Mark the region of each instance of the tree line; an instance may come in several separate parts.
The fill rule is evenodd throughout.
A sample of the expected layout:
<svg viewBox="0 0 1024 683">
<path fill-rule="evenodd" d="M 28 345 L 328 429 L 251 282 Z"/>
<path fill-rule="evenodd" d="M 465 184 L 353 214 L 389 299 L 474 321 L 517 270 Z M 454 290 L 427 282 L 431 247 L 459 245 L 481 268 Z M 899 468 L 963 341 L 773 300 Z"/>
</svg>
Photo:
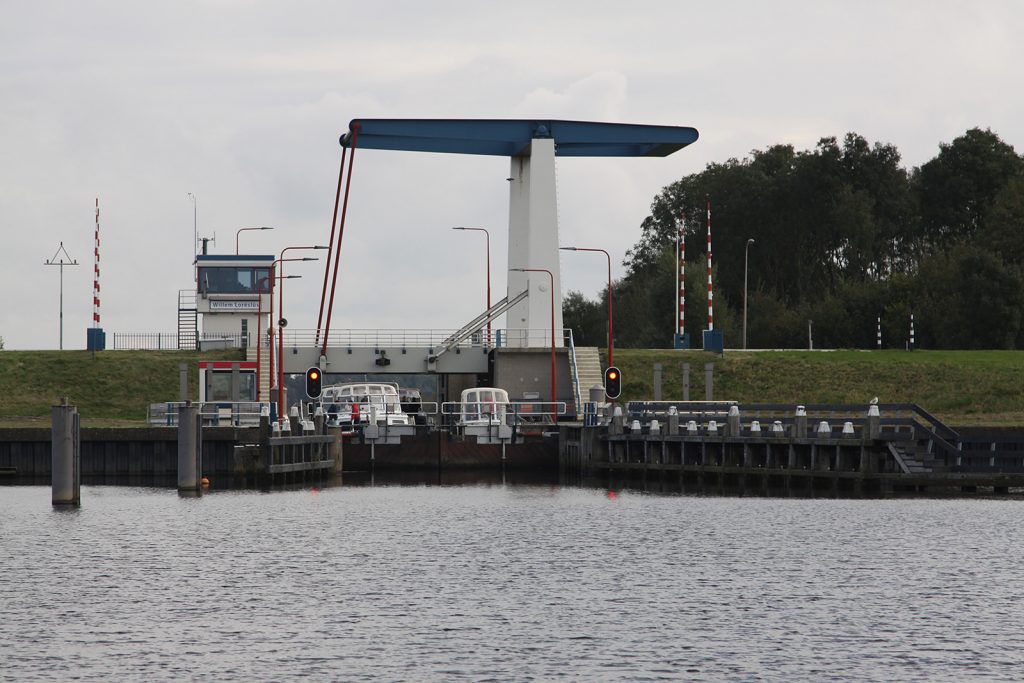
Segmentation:
<svg viewBox="0 0 1024 683">
<path fill-rule="evenodd" d="M 753 348 L 807 348 L 810 326 L 815 347 L 874 348 L 880 318 L 883 348 L 905 348 L 913 314 L 916 345 L 924 348 L 1024 349 L 1024 159 L 991 131 L 974 128 L 949 143 L 940 143 L 938 155 L 919 167 L 904 169 L 897 148 L 849 133 L 840 141 L 828 136 L 807 152 L 782 144 L 752 152 L 748 158 L 712 164 L 661 189 L 641 225 L 641 237 L 625 256 L 626 275 L 613 283 L 615 345 L 648 349 L 672 346 L 676 325 L 676 238 L 682 231 L 686 256 L 686 328 L 696 349 L 707 324 L 707 202 L 711 203 L 715 328 L 724 330 L 726 348 L 741 347 L 745 252 L 749 238 L 747 347 Z M 579 345 L 606 346 L 607 296 L 603 290 L 593 299 L 571 291 L 563 301 L 563 318 Z"/>
</svg>

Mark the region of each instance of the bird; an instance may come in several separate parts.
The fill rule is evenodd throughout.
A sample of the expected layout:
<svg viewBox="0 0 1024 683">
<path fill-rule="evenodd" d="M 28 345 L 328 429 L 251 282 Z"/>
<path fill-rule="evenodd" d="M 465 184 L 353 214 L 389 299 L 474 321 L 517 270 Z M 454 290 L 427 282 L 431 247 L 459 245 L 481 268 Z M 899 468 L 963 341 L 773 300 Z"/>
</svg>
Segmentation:
<svg viewBox="0 0 1024 683">
<path fill-rule="evenodd" d="M 877 396 L 874 396 L 869 402 L 870 405 L 877 405 L 879 400 Z"/>
</svg>

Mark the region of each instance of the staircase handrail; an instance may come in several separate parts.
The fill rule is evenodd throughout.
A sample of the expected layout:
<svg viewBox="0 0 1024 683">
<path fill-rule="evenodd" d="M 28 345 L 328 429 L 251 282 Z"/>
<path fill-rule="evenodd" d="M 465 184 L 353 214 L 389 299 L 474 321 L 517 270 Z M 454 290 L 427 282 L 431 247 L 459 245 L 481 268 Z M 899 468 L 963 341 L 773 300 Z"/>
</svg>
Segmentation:
<svg viewBox="0 0 1024 683">
<path fill-rule="evenodd" d="M 571 328 L 564 328 L 565 342 L 569 350 L 570 370 L 571 370 L 573 383 L 575 390 L 575 399 L 576 413 L 578 414 L 582 407 L 582 393 L 579 380 L 573 336 Z"/>
<path fill-rule="evenodd" d="M 438 351 L 431 355 L 431 360 L 435 361 L 442 355 L 450 351 L 462 341 L 478 331 L 490 321 L 496 318 L 518 303 L 528 295 L 528 290 L 524 290 L 510 300 L 507 296 L 462 327 L 441 343 Z"/>
</svg>

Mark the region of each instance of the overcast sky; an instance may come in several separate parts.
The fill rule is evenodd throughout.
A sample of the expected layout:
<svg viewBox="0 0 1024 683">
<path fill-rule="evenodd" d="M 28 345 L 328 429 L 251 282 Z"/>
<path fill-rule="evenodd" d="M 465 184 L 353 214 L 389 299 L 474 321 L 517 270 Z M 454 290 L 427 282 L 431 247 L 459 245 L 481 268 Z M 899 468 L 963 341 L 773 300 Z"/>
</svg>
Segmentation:
<svg viewBox="0 0 1024 683">
<path fill-rule="evenodd" d="M 854 132 L 898 147 L 908 168 L 932 159 L 940 146 L 975 126 L 990 128 L 1019 152 L 1024 149 L 1024 2 L 922 2 L 363 2 L 323 1 L 67 2 L 0 0 L 0 229 L 2 236 L 0 334 L 8 349 L 58 348 L 59 268 L 44 266 L 61 244 L 81 265 L 64 269 L 64 347 L 84 348 L 91 315 L 94 202 L 100 200 L 102 321 L 110 345 L 112 332 L 175 332 L 178 289 L 192 287 L 193 192 L 199 236 L 217 236 L 212 253 L 234 253 L 237 228 L 268 224 L 274 231 L 241 233 L 242 253 L 278 253 L 285 246 L 327 242 L 340 156 L 337 140 L 352 119 L 405 117 L 552 118 L 694 126 L 701 134 L 697 143 L 667 158 L 557 160 L 560 243 L 610 250 L 616 277 L 654 197 L 668 182 L 778 142 L 811 149 L 819 138 Z M 509 159 L 366 150 L 357 157 L 333 327 L 455 329 L 485 308 L 483 235 L 449 230 L 455 224 L 491 229 L 494 292 L 505 292 Z M 291 265 L 286 291 L 286 315 L 294 328 L 315 327 L 323 275 L 322 262 Z M 600 255 L 562 252 L 562 288 L 594 296 L 604 285 L 607 271 Z"/>
</svg>

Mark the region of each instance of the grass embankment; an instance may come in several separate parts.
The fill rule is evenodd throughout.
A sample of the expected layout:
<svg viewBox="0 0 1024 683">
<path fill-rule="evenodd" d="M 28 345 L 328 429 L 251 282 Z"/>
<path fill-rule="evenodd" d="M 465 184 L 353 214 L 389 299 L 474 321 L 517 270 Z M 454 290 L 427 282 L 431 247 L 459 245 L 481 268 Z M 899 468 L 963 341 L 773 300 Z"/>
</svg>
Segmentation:
<svg viewBox="0 0 1024 683">
<path fill-rule="evenodd" d="M 653 395 L 653 363 L 663 364 L 663 398 L 682 398 L 682 362 L 690 363 L 691 399 L 704 398 L 704 363 L 714 362 L 714 398 L 746 402 L 866 404 L 875 395 L 884 403 L 914 402 L 951 424 L 1024 425 L 1024 352 L 992 351 L 941 351 L 727 352 L 723 357 L 692 351 L 616 349 L 615 360 L 624 375 L 623 400 L 650 399 Z M 142 425 L 148 404 L 179 398 L 179 364 L 185 363 L 189 371 L 189 396 L 197 396 L 198 360 L 240 360 L 239 352 L 107 351 L 93 355 L 85 351 L 0 351 L 0 426 L 49 425 L 51 408 L 65 395 L 77 408 L 86 426 Z"/>
<path fill-rule="evenodd" d="M 62 396 L 67 396 L 70 404 L 77 407 L 84 426 L 140 425 L 145 423 L 147 406 L 151 403 L 179 399 L 179 364 L 186 364 L 189 374 L 189 396 L 198 396 L 198 360 L 241 360 L 240 351 L 193 352 L 187 351 L 106 351 L 94 354 L 87 351 L 6 351 L 0 351 L 0 426 L 49 426 L 52 406 L 59 404 Z"/>
<path fill-rule="evenodd" d="M 682 398 L 682 362 L 690 363 L 690 399 L 704 399 L 704 363 L 714 362 L 714 399 L 769 403 L 824 403 L 865 404 L 876 395 L 882 403 L 914 402 L 949 424 L 1013 425 L 1024 426 L 1024 352 L 1014 351 L 806 351 L 727 352 L 722 356 L 693 351 L 616 349 L 615 361 L 624 374 L 623 398 L 627 400 L 649 398 L 653 395 L 653 363 L 663 364 L 663 398 Z"/>
</svg>

